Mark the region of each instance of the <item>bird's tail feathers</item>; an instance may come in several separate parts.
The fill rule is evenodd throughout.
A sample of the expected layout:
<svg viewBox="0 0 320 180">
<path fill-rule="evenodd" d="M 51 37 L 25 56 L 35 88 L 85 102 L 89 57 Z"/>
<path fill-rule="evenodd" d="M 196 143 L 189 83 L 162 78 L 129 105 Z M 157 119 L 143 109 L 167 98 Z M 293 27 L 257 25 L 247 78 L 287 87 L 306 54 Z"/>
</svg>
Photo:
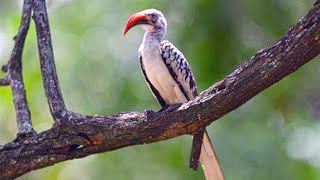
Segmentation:
<svg viewBox="0 0 320 180">
<path fill-rule="evenodd" d="M 204 131 L 198 131 L 197 133 L 193 135 L 193 139 L 191 152 L 190 159 L 190 168 L 194 169 L 192 170 L 197 170 L 199 162 L 200 155 L 202 147 L 203 141 Z"/>
<path fill-rule="evenodd" d="M 223 180 L 225 179 L 223 174 L 222 169 L 218 160 L 217 156 L 215 152 L 212 144 L 207 132 L 205 131 L 204 130 L 203 141 L 200 157 L 200 160 L 204 173 L 206 177 L 206 180 Z"/>
</svg>

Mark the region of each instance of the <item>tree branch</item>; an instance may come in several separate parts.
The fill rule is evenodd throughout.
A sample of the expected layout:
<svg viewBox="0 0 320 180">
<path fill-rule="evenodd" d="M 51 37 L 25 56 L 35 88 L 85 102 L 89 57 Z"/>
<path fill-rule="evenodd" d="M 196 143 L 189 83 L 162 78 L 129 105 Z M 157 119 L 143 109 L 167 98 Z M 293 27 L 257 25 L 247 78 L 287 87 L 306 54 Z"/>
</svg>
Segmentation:
<svg viewBox="0 0 320 180">
<path fill-rule="evenodd" d="M 15 44 L 8 64 L 2 67 L 2 71 L 7 72 L 7 75 L 4 79 L 0 79 L 0 86 L 10 85 L 11 87 L 16 114 L 18 130 L 18 139 L 25 136 L 34 134 L 35 132 L 32 127 L 30 110 L 29 109 L 27 102 L 25 89 L 22 74 L 22 56 L 24 45 L 30 22 L 30 18 L 32 9 L 31 0 L 25 0 L 23 6 L 23 10 L 19 29 L 18 34 L 14 37 Z"/>
<path fill-rule="evenodd" d="M 0 86 L 6 86 L 10 85 L 10 84 L 9 80 L 5 77 L 5 78 L 0 79 Z"/>
<path fill-rule="evenodd" d="M 194 100 L 183 104 L 172 110 L 155 113 L 142 113 L 136 112 L 122 113 L 106 116 L 87 116 L 72 112 L 66 110 L 64 105 L 54 64 L 48 21 L 44 0 L 34 0 L 34 9 L 38 40 L 38 44 L 44 85 L 52 114 L 56 120 L 55 126 L 49 130 L 39 134 L 12 142 L 0 147 L 0 177 L 7 179 L 17 177 L 30 171 L 51 165 L 58 162 L 84 157 L 92 154 L 114 150 L 129 146 L 160 141 L 187 134 L 192 134 L 240 106 L 267 88 L 295 71 L 300 67 L 314 58 L 320 53 L 320 5 L 318 0 L 313 9 L 295 26 L 288 31 L 285 36 L 270 47 L 262 50 L 239 66 L 235 71 L 222 80 L 203 92 Z"/>
<path fill-rule="evenodd" d="M 33 17 L 35 22 L 37 35 L 39 56 L 40 58 L 41 70 L 44 88 L 48 100 L 49 106 L 52 116 L 56 122 L 62 119 L 65 114 L 66 116 L 66 109 L 60 87 L 57 75 L 56 70 L 52 45 L 51 36 L 49 25 L 46 5 L 45 0 L 33 0 L 33 7 L 34 15 Z"/>
</svg>

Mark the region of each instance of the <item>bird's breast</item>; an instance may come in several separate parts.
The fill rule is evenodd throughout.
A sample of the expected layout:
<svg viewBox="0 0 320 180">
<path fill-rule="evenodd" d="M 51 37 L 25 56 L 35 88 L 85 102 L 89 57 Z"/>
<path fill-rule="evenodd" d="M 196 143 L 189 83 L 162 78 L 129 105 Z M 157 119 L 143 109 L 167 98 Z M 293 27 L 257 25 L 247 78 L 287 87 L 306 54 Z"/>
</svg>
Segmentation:
<svg viewBox="0 0 320 180">
<path fill-rule="evenodd" d="M 161 56 L 159 49 L 149 49 L 149 50 L 142 52 L 142 60 L 147 77 L 152 85 L 156 88 L 159 93 L 164 101 L 168 104 L 181 103 L 186 102 L 187 100 L 181 91 L 178 84 L 176 82 L 171 75 Z"/>
</svg>

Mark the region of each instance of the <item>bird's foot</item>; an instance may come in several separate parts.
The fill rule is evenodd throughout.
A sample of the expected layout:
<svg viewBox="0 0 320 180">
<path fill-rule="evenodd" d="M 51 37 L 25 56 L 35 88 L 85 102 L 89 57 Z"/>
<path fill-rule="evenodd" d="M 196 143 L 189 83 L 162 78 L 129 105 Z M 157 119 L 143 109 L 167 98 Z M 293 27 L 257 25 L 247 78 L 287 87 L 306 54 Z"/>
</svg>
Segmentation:
<svg viewBox="0 0 320 180">
<path fill-rule="evenodd" d="M 157 113 L 152 110 L 145 109 L 144 111 L 144 115 L 148 118 L 152 117 L 156 115 L 156 114 Z"/>
<path fill-rule="evenodd" d="M 165 112 L 163 111 L 170 112 L 175 110 L 182 105 L 180 104 L 182 103 L 175 103 L 177 104 L 172 104 L 163 106 L 158 112 Z"/>
</svg>

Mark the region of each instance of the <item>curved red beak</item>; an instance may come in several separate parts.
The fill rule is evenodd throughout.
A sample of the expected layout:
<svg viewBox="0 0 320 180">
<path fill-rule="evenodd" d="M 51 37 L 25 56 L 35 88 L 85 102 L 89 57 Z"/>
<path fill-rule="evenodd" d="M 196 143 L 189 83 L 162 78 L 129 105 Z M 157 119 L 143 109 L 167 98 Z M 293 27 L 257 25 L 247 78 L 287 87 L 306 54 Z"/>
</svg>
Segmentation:
<svg viewBox="0 0 320 180">
<path fill-rule="evenodd" d="M 125 27 L 123 34 L 124 37 L 126 33 L 133 27 L 137 25 L 144 24 L 150 24 L 149 20 L 147 16 L 140 12 L 138 13 L 137 13 L 131 16 L 128 20 Z"/>
</svg>

